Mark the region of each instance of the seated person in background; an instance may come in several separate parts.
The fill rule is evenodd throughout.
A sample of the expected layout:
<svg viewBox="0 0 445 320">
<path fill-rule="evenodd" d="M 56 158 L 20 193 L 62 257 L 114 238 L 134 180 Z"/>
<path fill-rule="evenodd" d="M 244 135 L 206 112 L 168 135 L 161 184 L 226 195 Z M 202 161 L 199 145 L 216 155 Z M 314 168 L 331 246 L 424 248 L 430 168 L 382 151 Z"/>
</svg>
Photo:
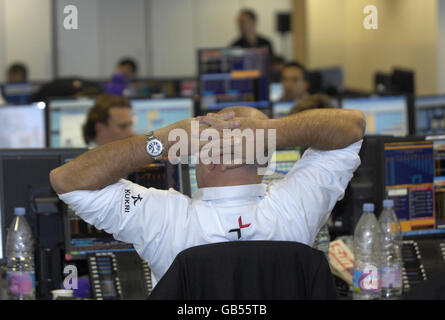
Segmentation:
<svg viewBox="0 0 445 320">
<path fill-rule="evenodd" d="M 4 104 L 1 102 L 12 104 L 26 104 L 31 101 L 32 91 L 32 87 L 28 83 L 28 74 L 27 67 L 22 63 L 13 63 L 8 69 L 6 73 L 6 83 L 2 86 L 1 91 L 2 98 L 0 98 L 0 104 Z"/>
<path fill-rule="evenodd" d="M 281 82 L 283 89 L 283 95 L 280 101 L 295 101 L 296 103 L 300 100 L 310 95 L 308 91 L 309 87 L 308 75 L 306 70 L 304 66 L 297 62 L 289 62 L 291 63 L 286 63 L 281 73 Z"/>
<path fill-rule="evenodd" d="M 8 68 L 6 76 L 6 82 L 9 83 L 27 83 L 28 81 L 27 77 L 28 73 L 27 68 L 24 64 L 20 63 L 14 63 Z"/>
<path fill-rule="evenodd" d="M 97 97 L 95 104 L 89 112 L 87 118 L 86 122 L 83 127 L 83 136 L 86 144 L 92 148 L 98 146 L 117 140 L 130 137 L 134 135 L 133 128 L 132 130 L 133 121 L 130 102 L 126 99 L 122 97 L 114 95 L 101 95 Z"/>
<path fill-rule="evenodd" d="M 238 29 L 240 33 L 240 37 L 231 43 L 230 47 L 251 48 L 255 48 L 268 47 L 271 58 L 274 54 L 273 47 L 270 41 L 264 37 L 263 37 L 258 34 L 256 29 L 257 25 L 257 17 L 254 11 L 249 9 L 243 9 L 239 14 L 237 19 Z"/>
<path fill-rule="evenodd" d="M 123 75 L 127 80 L 131 80 L 136 78 L 137 76 L 137 65 L 135 61 L 131 58 L 124 58 L 119 61 L 119 62 L 116 68 L 116 73 L 119 74 Z"/>
<path fill-rule="evenodd" d="M 289 114 L 293 114 L 307 110 L 312 109 L 335 108 L 337 107 L 332 104 L 331 98 L 327 95 L 323 94 L 314 94 L 309 96 L 308 96 L 298 101 L 298 103 L 290 110 Z"/>
<path fill-rule="evenodd" d="M 273 56 L 271 59 L 270 67 L 271 71 L 270 81 L 273 82 L 280 82 L 281 77 L 281 73 L 285 65 L 285 59 L 280 56 Z"/>
<path fill-rule="evenodd" d="M 130 81 L 136 78 L 137 74 L 137 64 L 133 59 L 129 58 L 123 58 L 117 63 L 115 74 L 114 74 L 110 83 L 106 84 L 105 89 L 106 93 L 110 94 L 121 95 L 125 95 L 127 96 L 131 94 L 125 92 L 127 88 Z"/>
<path fill-rule="evenodd" d="M 358 110 L 331 109 L 323 110 L 310 110 L 278 119 L 270 119 L 257 109 L 246 107 L 229 107 L 215 114 L 183 120 L 145 135 L 138 135 L 95 148 L 51 172 L 50 181 L 61 200 L 70 206 L 86 222 L 113 235 L 118 240 L 132 244 L 140 256 L 148 262 L 156 281 L 160 279 L 180 252 L 194 246 L 219 242 L 245 240 L 270 240 L 293 241 L 311 245 L 319 229 L 326 221 L 337 200 L 343 197 L 344 191 L 360 162 L 358 154 L 365 128 L 364 114 Z M 199 122 L 201 131 L 210 128 L 220 132 L 225 129 L 276 129 L 276 149 L 301 145 L 311 147 L 280 182 L 266 189 L 258 172 L 256 164 L 247 164 L 246 160 L 242 164 L 212 162 L 206 165 L 200 161 L 196 165 L 196 177 L 199 188 L 192 199 L 172 189 L 166 190 L 148 189 L 123 179 L 128 174 L 155 160 L 159 155 L 166 157 L 173 146 L 182 148 L 182 155 L 191 153 L 191 125 L 194 120 Z M 170 131 L 183 132 L 186 138 L 172 141 L 168 138 Z M 148 146 L 159 146 L 156 154 Z M 218 147 L 221 140 L 214 140 Z M 219 158 L 220 153 L 211 155 Z"/>
</svg>

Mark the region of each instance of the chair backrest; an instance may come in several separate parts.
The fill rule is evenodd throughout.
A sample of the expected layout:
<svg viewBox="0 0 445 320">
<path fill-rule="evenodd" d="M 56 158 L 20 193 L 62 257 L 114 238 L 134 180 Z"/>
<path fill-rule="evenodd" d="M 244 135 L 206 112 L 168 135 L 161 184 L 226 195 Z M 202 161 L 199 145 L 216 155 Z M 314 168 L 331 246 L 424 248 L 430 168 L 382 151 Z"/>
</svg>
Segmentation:
<svg viewBox="0 0 445 320">
<path fill-rule="evenodd" d="M 323 253 L 306 245 L 294 242 L 274 241 L 240 241 L 218 243 L 193 247 L 185 250 L 178 255 L 166 273 L 160 280 L 151 295 L 149 299 L 296 299 L 337 299 L 337 294 L 329 265 Z"/>
</svg>

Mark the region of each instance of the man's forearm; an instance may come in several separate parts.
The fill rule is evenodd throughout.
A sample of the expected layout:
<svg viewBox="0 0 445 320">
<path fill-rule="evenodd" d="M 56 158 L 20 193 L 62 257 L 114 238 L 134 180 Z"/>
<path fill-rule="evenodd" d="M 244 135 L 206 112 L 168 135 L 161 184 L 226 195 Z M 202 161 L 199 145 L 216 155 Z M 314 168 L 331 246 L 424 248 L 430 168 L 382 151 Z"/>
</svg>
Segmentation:
<svg viewBox="0 0 445 320">
<path fill-rule="evenodd" d="M 50 175 L 51 183 L 55 191 L 59 194 L 65 193 L 76 190 L 95 190 L 103 188 L 118 181 L 120 179 L 154 161 L 154 159 L 147 154 L 146 149 L 147 139 L 145 135 L 138 135 L 130 138 L 109 143 L 89 151 L 64 165 L 52 171 Z M 186 127 L 189 121 L 182 121 L 172 125 L 155 131 L 155 135 L 164 143 L 166 152 L 169 148 L 168 134 L 171 129 L 176 128 Z"/>
<path fill-rule="evenodd" d="M 305 111 L 279 119 L 275 119 L 267 120 L 266 127 L 276 129 L 276 148 L 282 148 L 296 146 L 307 146 L 322 150 L 327 150 L 343 148 L 363 138 L 366 123 L 362 112 L 358 110 L 328 109 L 315 109 Z"/>
</svg>

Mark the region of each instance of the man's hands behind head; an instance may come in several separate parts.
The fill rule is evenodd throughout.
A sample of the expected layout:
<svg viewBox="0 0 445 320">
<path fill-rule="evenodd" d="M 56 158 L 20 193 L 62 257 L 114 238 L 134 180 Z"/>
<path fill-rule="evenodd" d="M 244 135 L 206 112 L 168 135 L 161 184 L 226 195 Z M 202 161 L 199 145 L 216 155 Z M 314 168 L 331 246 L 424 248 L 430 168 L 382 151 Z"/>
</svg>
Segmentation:
<svg viewBox="0 0 445 320">
<path fill-rule="evenodd" d="M 227 113 L 209 113 L 205 116 L 197 117 L 200 122 L 200 129 L 214 129 L 218 131 L 219 137 L 215 139 L 216 135 L 209 141 L 209 135 L 203 130 L 204 135 L 201 135 L 201 147 L 200 158 L 203 162 L 210 161 L 217 164 L 222 163 L 224 169 L 232 169 L 241 167 L 247 164 L 258 164 L 256 153 L 257 143 L 263 143 L 267 144 L 267 132 L 264 133 L 262 141 L 257 141 L 256 129 L 264 129 L 266 119 L 259 119 L 255 117 L 233 117 L 233 112 Z M 264 152 L 265 148 L 263 146 L 262 151 Z M 261 157 L 264 159 L 264 153 Z"/>
</svg>

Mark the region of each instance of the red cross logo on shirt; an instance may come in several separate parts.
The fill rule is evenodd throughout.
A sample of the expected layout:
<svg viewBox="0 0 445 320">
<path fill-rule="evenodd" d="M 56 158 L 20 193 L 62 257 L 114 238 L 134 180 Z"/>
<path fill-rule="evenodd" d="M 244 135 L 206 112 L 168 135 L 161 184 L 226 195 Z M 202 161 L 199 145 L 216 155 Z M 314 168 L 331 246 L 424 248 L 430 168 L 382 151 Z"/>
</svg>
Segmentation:
<svg viewBox="0 0 445 320">
<path fill-rule="evenodd" d="M 250 223 L 243 225 L 242 222 L 242 217 L 240 216 L 238 220 L 239 226 L 239 228 L 237 228 L 229 230 L 229 234 L 230 232 L 234 232 L 236 231 L 238 235 L 238 239 L 242 238 L 241 237 L 241 230 L 242 228 L 246 228 L 250 226 Z"/>
</svg>

